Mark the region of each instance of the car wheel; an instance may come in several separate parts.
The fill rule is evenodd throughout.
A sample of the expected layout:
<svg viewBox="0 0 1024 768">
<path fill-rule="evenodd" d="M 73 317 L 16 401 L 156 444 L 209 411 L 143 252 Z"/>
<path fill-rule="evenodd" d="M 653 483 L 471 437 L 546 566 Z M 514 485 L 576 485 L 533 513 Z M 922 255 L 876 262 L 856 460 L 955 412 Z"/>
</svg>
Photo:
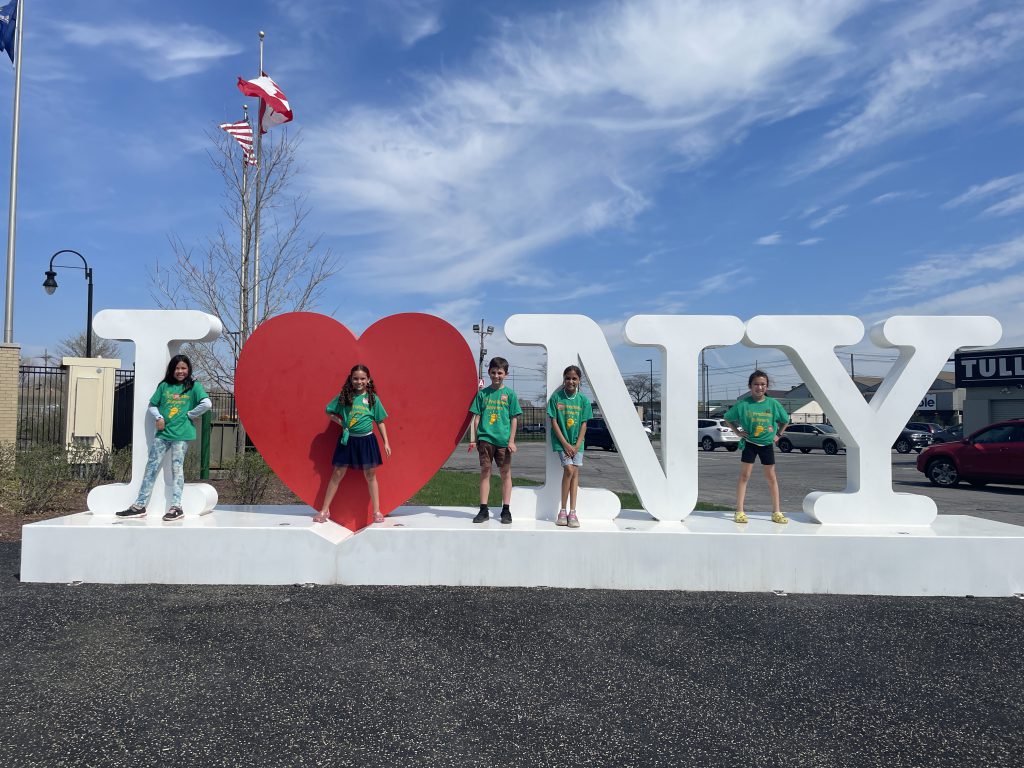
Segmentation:
<svg viewBox="0 0 1024 768">
<path fill-rule="evenodd" d="M 969 483 L 972 487 L 979 488 L 984 488 L 988 484 L 987 481 L 979 480 L 970 480 Z"/>
<path fill-rule="evenodd" d="M 701 442 L 701 446 L 703 450 L 707 452 L 711 452 L 715 450 L 715 444 L 713 440 L 709 436 L 705 436 Z"/>
<path fill-rule="evenodd" d="M 909 453 L 911 449 L 911 445 L 909 441 L 905 439 L 899 439 L 896 444 L 895 447 L 898 453 L 904 454 Z"/>
<path fill-rule="evenodd" d="M 926 468 L 926 473 L 930 481 L 935 485 L 942 487 L 955 487 L 959 482 L 959 473 L 952 461 L 946 458 L 940 458 L 932 461 Z"/>
<path fill-rule="evenodd" d="M 823 443 L 823 448 L 825 453 L 829 455 L 834 455 L 838 453 L 838 444 L 832 440 L 828 440 Z"/>
<path fill-rule="evenodd" d="M 784 453 L 788 453 L 792 451 L 793 447 L 792 443 L 787 439 L 783 438 L 778 441 L 778 447 L 780 451 Z"/>
<path fill-rule="evenodd" d="M 728 445 L 726 447 L 729 452 L 734 452 L 738 450 L 738 446 L 736 445 Z"/>
<path fill-rule="evenodd" d="M 799 448 L 800 452 L 804 454 L 807 454 L 811 452 L 811 448 Z"/>
</svg>

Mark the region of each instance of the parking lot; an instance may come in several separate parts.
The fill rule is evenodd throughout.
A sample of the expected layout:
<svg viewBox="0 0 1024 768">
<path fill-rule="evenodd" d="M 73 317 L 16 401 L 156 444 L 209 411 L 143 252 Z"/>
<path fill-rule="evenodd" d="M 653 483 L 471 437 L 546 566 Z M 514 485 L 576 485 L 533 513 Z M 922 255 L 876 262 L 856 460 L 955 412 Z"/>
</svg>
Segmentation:
<svg viewBox="0 0 1024 768">
<path fill-rule="evenodd" d="M 935 499 L 940 514 L 963 514 L 1016 524 L 1024 524 L 1024 487 L 992 485 L 980 490 L 964 484 L 952 489 L 935 488 L 916 468 L 916 453 L 900 454 L 892 451 L 893 488 L 896 492 L 923 494 Z M 787 513 L 801 511 L 803 498 L 812 491 L 840 491 L 846 486 L 846 457 L 844 453 L 832 456 L 815 451 L 809 454 L 776 452 L 777 468 L 783 507 Z M 722 449 L 705 453 L 694 446 L 698 459 L 698 497 L 701 501 L 730 506 L 734 504 L 739 455 Z M 588 448 L 581 476 L 581 485 L 607 488 L 616 491 L 635 492 L 619 453 Z M 513 476 L 540 481 L 544 479 L 545 452 L 551 450 L 546 443 L 533 442 L 521 444 L 513 460 Z M 755 469 L 748 491 L 748 511 L 771 510 L 767 487 L 759 470 Z M 477 456 L 468 452 L 463 443 L 452 455 L 444 467 L 460 471 L 477 471 Z"/>
</svg>

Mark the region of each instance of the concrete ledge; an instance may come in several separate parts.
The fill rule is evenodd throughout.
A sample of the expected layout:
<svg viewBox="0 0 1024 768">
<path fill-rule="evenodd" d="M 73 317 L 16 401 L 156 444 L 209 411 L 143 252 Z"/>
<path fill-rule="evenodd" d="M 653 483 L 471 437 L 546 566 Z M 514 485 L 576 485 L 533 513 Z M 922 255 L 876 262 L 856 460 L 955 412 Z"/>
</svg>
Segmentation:
<svg viewBox="0 0 1024 768">
<path fill-rule="evenodd" d="M 940 516 L 931 527 L 901 528 L 819 525 L 797 515 L 787 527 L 773 524 L 764 516 L 753 515 L 748 526 L 734 525 L 728 512 L 694 513 L 682 523 L 654 521 L 642 511 L 626 511 L 613 521 L 585 523 L 582 529 L 569 530 L 545 521 L 517 520 L 505 527 L 495 519 L 480 525 L 470 523 L 475 509 L 447 507 L 400 507 L 384 523 L 354 533 L 334 524 L 312 524 L 308 507 L 220 507 L 210 514 L 168 525 L 158 518 L 125 522 L 83 513 L 24 526 L 21 580 L 28 582 L 60 582 L 218 584 L 317 584 L 494 586 L 808 593 L 919 596 L 1008 596 L 1024 592 L 1024 528 L 966 516 Z"/>
</svg>

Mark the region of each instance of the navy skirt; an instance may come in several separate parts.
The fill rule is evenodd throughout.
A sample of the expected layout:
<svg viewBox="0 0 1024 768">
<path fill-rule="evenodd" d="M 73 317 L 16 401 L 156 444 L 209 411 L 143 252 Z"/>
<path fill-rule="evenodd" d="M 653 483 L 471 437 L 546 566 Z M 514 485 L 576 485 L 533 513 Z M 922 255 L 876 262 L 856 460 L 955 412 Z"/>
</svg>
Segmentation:
<svg viewBox="0 0 1024 768">
<path fill-rule="evenodd" d="M 337 443 L 332 460 L 332 465 L 339 468 L 344 466 L 359 469 L 375 468 L 383 463 L 376 435 L 372 432 L 363 436 L 350 435 L 346 444 Z"/>
</svg>

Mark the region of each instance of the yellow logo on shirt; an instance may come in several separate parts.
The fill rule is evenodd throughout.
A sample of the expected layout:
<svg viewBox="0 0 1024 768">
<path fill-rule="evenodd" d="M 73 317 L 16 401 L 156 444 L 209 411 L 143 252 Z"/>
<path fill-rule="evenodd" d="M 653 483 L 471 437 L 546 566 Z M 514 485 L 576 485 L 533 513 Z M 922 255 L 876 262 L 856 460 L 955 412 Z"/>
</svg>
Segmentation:
<svg viewBox="0 0 1024 768">
<path fill-rule="evenodd" d="M 567 427 L 571 428 L 575 424 L 575 420 L 572 418 L 568 418 L 566 422 L 567 426 Z"/>
</svg>

